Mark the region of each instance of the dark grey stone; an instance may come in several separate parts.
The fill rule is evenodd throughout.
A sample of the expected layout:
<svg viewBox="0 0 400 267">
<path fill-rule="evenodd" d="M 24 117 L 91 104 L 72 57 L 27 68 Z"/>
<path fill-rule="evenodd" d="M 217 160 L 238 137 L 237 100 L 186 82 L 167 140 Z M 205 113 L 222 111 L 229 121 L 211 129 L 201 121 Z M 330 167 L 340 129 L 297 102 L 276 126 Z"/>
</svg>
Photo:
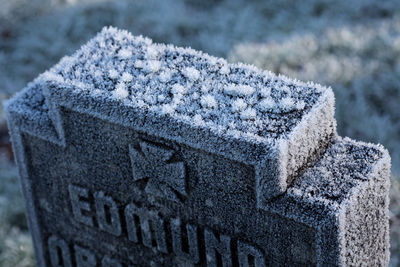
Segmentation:
<svg viewBox="0 0 400 267">
<path fill-rule="evenodd" d="M 48 73 L 41 76 L 6 104 L 9 126 L 25 198 L 29 225 L 35 246 L 35 252 L 39 266 L 300 266 L 387 265 L 389 260 L 388 203 L 390 160 L 387 151 L 380 146 L 335 137 L 335 123 L 333 117 L 333 98 L 331 90 L 259 72 L 251 67 L 238 65 L 226 65 L 220 60 L 186 49 L 150 44 L 148 39 L 134 37 L 109 27 L 71 58 L 64 59 Z M 126 74 L 124 79 L 146 80 L 144 74 L 153 75 L 162 68 L 155 61 L 142 59 L 145 48 L 148 55 L 163 54 L 157 60 L 175 70 L 184 70 L 182 76 L 173 76 L 174 84 L 181 83 L 192 89 L 211 84 L 208 75 L 216 87 L 234 82 L 238 87 L 226 89 L 229 99 L 252 92 L 258 94 L 274 80 L 278 89 L 272 91 L 270 100 L 285 103 L 263 113 L 256 108 L 256 116 L 249 121 L 252 111 L 245 112 L 240 119 L 226 112 L 216 90 L 214 95 L 221 107 L 206 110 L 214 103 L 206 94 L 199 112 L 182 96 L 183 104 L 175 107 L 177 112 L 165 114 L 156 103 L 143 105 L 139 100 L 152 102 L 145 94 L 146 83 L 133 84 L 109 95 L 110 88 L 119 84 L 112 78 L 132 63 L 123 61 L 128 55 L 142 65 Z M 116 74 L 111 71 L 108 78 L 88 69 L 96 62 L 100 66 L 110 64 L 116 68 Z M 266 132 L 245 132 L 246 127 L 254 129 L 268 120 L 275 126 Z M 298 100 L 297 107 L 290 107 L 290 100 L 284 100 L 288 93 Z M 233 118 L 240 123 L 230 129 L 228 121 Z M 171 85 L 153 84 L 161 91 Z M 243 101 L 250 105 L 252 99 L 245 96 Z M 205 123 L 199 123 L 199 117 L 208 118 Z M 135 94 L 131 99 L 120 99 Z M 92 87 L 86 87 L 91 78 Z M 181 91 L 180 86 L 171 91 Z M 235 105 L 243 105 L 240 99 Z"/>
</svg>

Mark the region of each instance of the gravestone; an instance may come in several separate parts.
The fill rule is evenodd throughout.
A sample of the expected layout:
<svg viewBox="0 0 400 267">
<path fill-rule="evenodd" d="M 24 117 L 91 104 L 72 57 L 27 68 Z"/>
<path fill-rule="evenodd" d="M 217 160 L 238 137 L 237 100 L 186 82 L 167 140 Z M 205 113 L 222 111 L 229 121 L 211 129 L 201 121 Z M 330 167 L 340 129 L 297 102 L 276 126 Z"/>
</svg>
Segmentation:
<svg viewBox="0 0 400 267">
<path fill-rule="evenodd" d="M 148 38 L 130 36 L 129 32 L 106 28 L 71 57 L 66 57 L 6 103 L 9 126 L 25 199 L 29 225 L 39 266 L 298 266 L 387 265 L 389 260 L 388 203 L 390 160 L 387 151 L 380 146 L 353 141 L 336 136 L 333 93 L 330 88 L 289 79 L 242 64 L 229 64 L 225 61 L 190 49 L 152 43 Z"/>
</svg>

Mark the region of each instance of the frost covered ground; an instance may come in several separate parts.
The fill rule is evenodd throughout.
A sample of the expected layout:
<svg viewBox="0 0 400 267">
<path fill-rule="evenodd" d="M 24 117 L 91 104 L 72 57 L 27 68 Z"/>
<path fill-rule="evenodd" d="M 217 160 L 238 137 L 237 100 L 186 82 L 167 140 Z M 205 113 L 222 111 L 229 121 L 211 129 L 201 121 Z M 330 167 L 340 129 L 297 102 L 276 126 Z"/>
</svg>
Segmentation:
<svg viewBox="0 0 400 267">
<path fill-rule="evenodd" d="M 56 63 L 63 55 L 71 53 L 93 36 L 106 24 L 129 30 L 135 35 L 142 34 L 156 41 L 195 48 L 213 55 L 226 57 L 231 62 L 242 61 L 302 80 L 311 80 L 333 87 L 336 97 L 336 115 L 339 133 L 360 140 L 381 143 L 390 150 L 393 165 L 391 218 L 392 242 L 392 266 L 400 265 L 400 181 L 400 142 L 400 6 L 396 0 L 380 2 L 369 0 L 337 1 L 331 6 L 327 0 L 306 0 L 293 5 L 293 1 L 260 1 L 205 0 L 201 1 L 189 0 L 109 1 L 87 0 L 0 0 L 0 100 L 6 99 L 19 90 L 40 73 Z M 0 166 L 0 266 L 32 266 L 32 250 L 24 219 L 23 209 L 14 166 L 3 157 Z M 5 126 L 4 114 L 0 104 L 0 132 Z"/>
</svg>

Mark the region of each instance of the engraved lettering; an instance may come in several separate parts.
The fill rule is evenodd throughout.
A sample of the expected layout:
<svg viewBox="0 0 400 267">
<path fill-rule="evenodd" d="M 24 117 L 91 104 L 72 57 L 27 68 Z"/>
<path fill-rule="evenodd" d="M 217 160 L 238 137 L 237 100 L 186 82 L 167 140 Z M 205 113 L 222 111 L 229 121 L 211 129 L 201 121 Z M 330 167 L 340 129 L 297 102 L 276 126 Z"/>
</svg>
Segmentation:
<svg viewBox="0 0 400 267">
<path fill-rule="evenodd" d="M 137 209 L 136 205 L 132 204 L 130 204 L 126 206 L 124 211 L 125 217 L 126 226 L 128 234 L 128 239 L 136 243 L 139 241 L 138 236 L 138 229 L 135 220 L 135 214 L 137 217 Z"/>
<path fill-rule="evenodd" d="M 142 230 L 143 244 L 148 247 L 152 247 L 151 240 L 153 239 L 150 237 L 154 235 L 154 238 L 157 245 L 157 249 L 162 252 L 168 253 L 166 239 L 166 235 L 164 227 L 164 220 L 158 216 L 156 212 L 153 211 L 147 212 L 144 211 L 142 216 L 140 218 L 141 226 Z"/>
<path fill-rule="evenodd" d="M 183 246 L 182 227 L 180 219 L 176 218 L 177 219 L 172 219 L 170 224 L 171 226 L 171 230 L 173 250 L 176 255 L 184 259 L 192 261 L 194 263 L 198 263 L 200 259 L 199 252 L 198 237 L 197 230 L 197 226 L 189 224 L 186 224 L 186 228 L 185 226 L 188 248 L 188 252 L 183 251 Z"/>
<path fill-rule="evenodd" d="M 48 248 L 50 256 L 50 262 L 52 267 L 72 267 L 73 265 L 71 259 L 71 252 L 68 244 L 64 240 L 53 235 L 48 240 Z M 88 267 L 97 266 L 96 256 L 91 250 L 87 249 L 75 244 L 73 245 L 74 249 L 72 252 L 75 254 L 76 267 Z M 105 254 L 101 261 L 101 267 L 124 267 L 118 259 L 112 258 Z"/>
<path fill-rule="evenodd" d="M 89 199 L 94 200 L 95 211 L 97 222 L 96 226 L 101 230 L 120 237 L 123 232 L 127 233 L 128 240 L 154 250 L 169 254 L 167 242 L 167 233 L 171 234 L 172 251 L 176 256 L 193 264 L 200 264 L 210 266 L 228 266 L 237 265 L 245 267 L 266 265 L 263 251 L 239 240 L 232 240 L 229 236 L 216 233 L 209 229 L 182 222 L 180 218 L 173 218 L 168 220 L 160 216 L 158 212 L 130 203 L 120 212 L 119 205 L 112 197 L 105 195 L 103 191 L 94 192 L 92 197 L 87 189 L 70 185 L 69 190 L 74 216 L 77 220 L 86 224 L 93 223 L 93 218 L 82 214 L 83 211 L 91 212 Z M 53 237 L 48 240 L 51 263 L 57 267 L 71 267 L 71 254 L 68 246 L 63 240 Z M 74 245 L 77 266 L 96 266 L 101 263 L 101 267 L 123 267 L 122 263 L 115 259 L 105 255 L 101 261 L 96 261 L 95 255 L 87 249 Z M 202 262 L 201 248 L 205 248 L 206 263 Z M 201 228 L 205 236 L 198 236 Z M 120 214 L 125 221 L 122 225 Z"/>
<path fill-rule="evenodd" d="M 137 215 L 139 217 L 141 230 L 142 242 L 146 247 L 153 248 L 153 239 L 157 245 L 157 249 L 162 252 L 168 253 L 166 241 L 166 235 L 164 227 L 164 220 L 157 215 L 157 213 L 140 208 L 135 205 L 131 203 L 126 207 L 125 211 L 130 213 L 124 216 L 127 218 L 128 231 L 131 236 L 133 241 L 138 240 L 135 236 L 136 230 L 136 225 L 131 225 L 135 223 L 134 221 L 134 215 Z"/>
<path fill-rule="evenodd" d="M 94 192 L 95 205 L 96 213 L 99 226 L 100 229 L 116 236 L 120 236 L 122 231 L 121 226 L 120 218 L 117 205 L 113 199 L 109 196 L 105 196 L 103 192 Z M 107 210 L 109 213 L 109 222 L 107 219 Z"/>
<path fill-rule="evenodd" d="M 48 246 L 50 257 L 50 261 L 52 266 L 55 267 L 72 267 L 71 256 L 69 248 L 67 243 L 63 240 L 54 236 L 51 236 L 48 240 Z"/>
<path fill-rule="evenodd" d="M 206 228 L 204 231 L 204 235 L 206 251 L 206 256 L 207 266 L 218 267 L 221 263 L 223 267 L 232 266 L 231 247 L 231 238 L 220 233 L 219 240 L 212 231 Z"/>
<path fill-rule="evenodd" d="M 238 256 L 239 262 L 239 266 L 243 267 L 258 266 L 265 266 L 265 262 L 264 257 L 260 250 L 254 247 L 244 243 L 238 240 L 237 245 Z"/>
<path fill-rule="evenodd" d="M 122 267 L 122 265 L 118 260 L 111 258 L 110 257 L 106 255 L 107 256 L 104 256 L 101 263 L 101 267 Z"/>
<path fill-rule="evenodd" d="M 89 250 L 79 246 L 78 245 L 74 245 L 75 258 L 77 266 L 78 267 L 95 267 L 97 262 L 96 261 L 95 255 L 90 251 Z"/>
<path fill-rule="evenodd" d="M 90 203 L 86 201 L 81 200 L 81 197 L 86 198 L 88 198 L 89 194 L 89 193 L 88 189 L 72 185 L 68 185 L 70 200 L 71 201 L 73 214 L 74 216 L 78 221 L 90 226 L 93 226 L 93 218 L 85 215 L 81 212 L 84 211 L 90 212 L 91 210 Z"/>
</svg>

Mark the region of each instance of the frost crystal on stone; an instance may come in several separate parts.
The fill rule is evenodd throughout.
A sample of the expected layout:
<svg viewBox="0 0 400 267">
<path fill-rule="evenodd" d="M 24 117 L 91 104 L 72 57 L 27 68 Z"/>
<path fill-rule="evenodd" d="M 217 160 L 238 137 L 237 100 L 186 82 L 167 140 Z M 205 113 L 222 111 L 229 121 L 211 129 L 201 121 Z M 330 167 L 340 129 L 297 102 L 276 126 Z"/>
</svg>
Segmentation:
<svg viewBox="0 0 400 267">
<path fill-rule="evenodd" d="M 234 96 L 247 96 L 252 95 L 255 91 L 256 90 L 252 87 L 248 85 L 242 85 L 230 84 L 224 88 L 224 92 L 229 95 Z"/>
<path fill-rule="evenodd" d="M 281 100 L 280 107 L 282 110 L 289 111 L 293 109 L 294 107 L 295 102 L 290 97 L 286 97 Z"/>
<path fill-rule="evenodd" d="M 202 85 L 200 89 L 202 93 L 208 93 L 210 88 L 208 86 L 204 85 Z"/>
<path fill-rule="evenodd" d="M 265 111 L 272 110 L 275 108 L 275 103 L 273 99 L 271 98 L 265 98 L 267 99 L 263 99 L 259 104 L 260 108 Z"/>
<path fill-rule="evenodd" d="M 183 70 L 183 74 L 189 79 L 193 81 L 195 81 L 199 79 L 200 75 L 199 71 L 196 69 L 192 67 L 188 67 Z"/>
<path fill-rule="evenodd" d="M 109 73 L 109 77 L 112 79 L 114 79 L 118 78 L 119 74 L 118 71 L 115 70 L 115 69 L 111 69 L 107 72 Z"/>
<path fill-rule="evenodd" d="M 208 94 L 209 95 L 204 95 L 202 96 L 200 101 L 202 106 L 206 108 L 211 108 L 209 109 L 215 108 L 217 107 L 217 103 L 214 97 L 213 96 Z"/>
<path fill-rule="evenodd" d="M 182 94 L 186 93 L 187 89 L 185 87 L 180 84 L 174 84 L 172 87 L 171 92 L 174 94 Z"/>
<path fill-rule="evenodd" d="M 142 60 L 138 60 L 134 63 L 134 67 L 140 69 L 144 67 L 144 62 Z"/>
<path fill-rule="evenodd" d="M 162 103 L 163 101 L 164 103 L 165 97 L 166 96 L 161 94 L 157 96 L 157 98 L 158 102 Z"/>
<path fill-rule="evenodd" d="M 296 104 L 296 109 L 299 110 L 303 110 L 305 107 L 305 102 L 303 101 L 298 101 Z"/>
<path fill-rule="evenodd" d="M 201 115 L 197 114 L 193 117 L 194 122 L 198 125 L 203 123 L 203 121 Z"/>
<path fill-rule="evenodd" d="M 169 71 L 163 71 L 163 72 L 159 74 L 158 78 L 160 82 L 165 83 L 169 82 L 171 79 L 171 72 Z"/>
<path fill-rule="evenodd" d="M 157 72 L 161 67 L 161 62 L 157 60 L 149 60 L 148 62 L 147 60 L 145 67 L 144 66 L 144 71 L 148 73 Z"/>
<path fill-rule="evenodd" d="M 94 74 L 95 78 L 101 79 L 101 78 L 103 74 L 103 72 L 99 70 L 95 70 Z"/>
<path fill-rule="evenodd" d="M 166 104 L 162 106 L 161 111 L 166 114 L 171 114 L 169 115 L 173 114 L 174 110 L 175 110 L 173 106 L 169 104 Z"/>
<path fill-rule="evenodd" d="M 117 84 L 116 88 L 113 92 L 114 96 L 119 99 L 123 99 L 128 97 L 129 95 L 129 93 L 127 89 L 126 88 L 125 84 L 121 83 Z"/>
<path fill-rule="evenodd" d="M 232 110 L 235 112 L 244 110 L 247 106 L 247 103 L 241 98 L 239 98 L 233 102 L 232 105 Z"/>
<path fill-rule="evenodd" d="M 271 93 L 271 88 L 267 87 L 263 87 L 265 88 L 261 88 L 260 93 L 262 97 L 270 97 Z"/>
<path fill-rule="evenodd" d="M 197 100 L 199 98 L 199 94 L 196 92 L 195 91 L 192 95 L 192 99 L 195 100 Z"/>
<path fill-rule="evenodd" d="M 44 73 L 43 74 L 42 78 L 45 80 L 54 81 L 61 83 L 65 82 L 64 81 L 64 78 L 60 75 L 54 73 L 50 71 L 48 71 Z"/>
<path fill-rule="evenodd" d="M 155 47 L 149 46 L 146 51 L 146 55 L 148 59 L 156 59 L 158 55 L 158 51 Z"/>
<path fill-rule="evenodd" d="M 251 119 L 255 119 L 256 117 L 256 111 L 253 109 L 251 108 L 249 108 L 245 110 L 240 113 L 240 117 L 245 120 Z"/>
<path fill-rule="evenodd" d="M 127 82 L 131 82 L 133 78 L 133 77 L 130 73 L 126 72 L 125 71 L 122 75 L 122 81 Z"/>
<path fill-rule="evenodd" d="M 119 58 L 124 59 L 130 59 L 128 58 L 132 57 L 132 51 L 128 49 L 121 49 L 118 53 Z"/>
<path fill-rule="evenodd" d="M 230 70 L 228 65 L 223 65 L 225 66 L 221 67 L 220 72 L 221 74 L 225 74 L 225 75 L 230 73 Z"/>
</svg>

